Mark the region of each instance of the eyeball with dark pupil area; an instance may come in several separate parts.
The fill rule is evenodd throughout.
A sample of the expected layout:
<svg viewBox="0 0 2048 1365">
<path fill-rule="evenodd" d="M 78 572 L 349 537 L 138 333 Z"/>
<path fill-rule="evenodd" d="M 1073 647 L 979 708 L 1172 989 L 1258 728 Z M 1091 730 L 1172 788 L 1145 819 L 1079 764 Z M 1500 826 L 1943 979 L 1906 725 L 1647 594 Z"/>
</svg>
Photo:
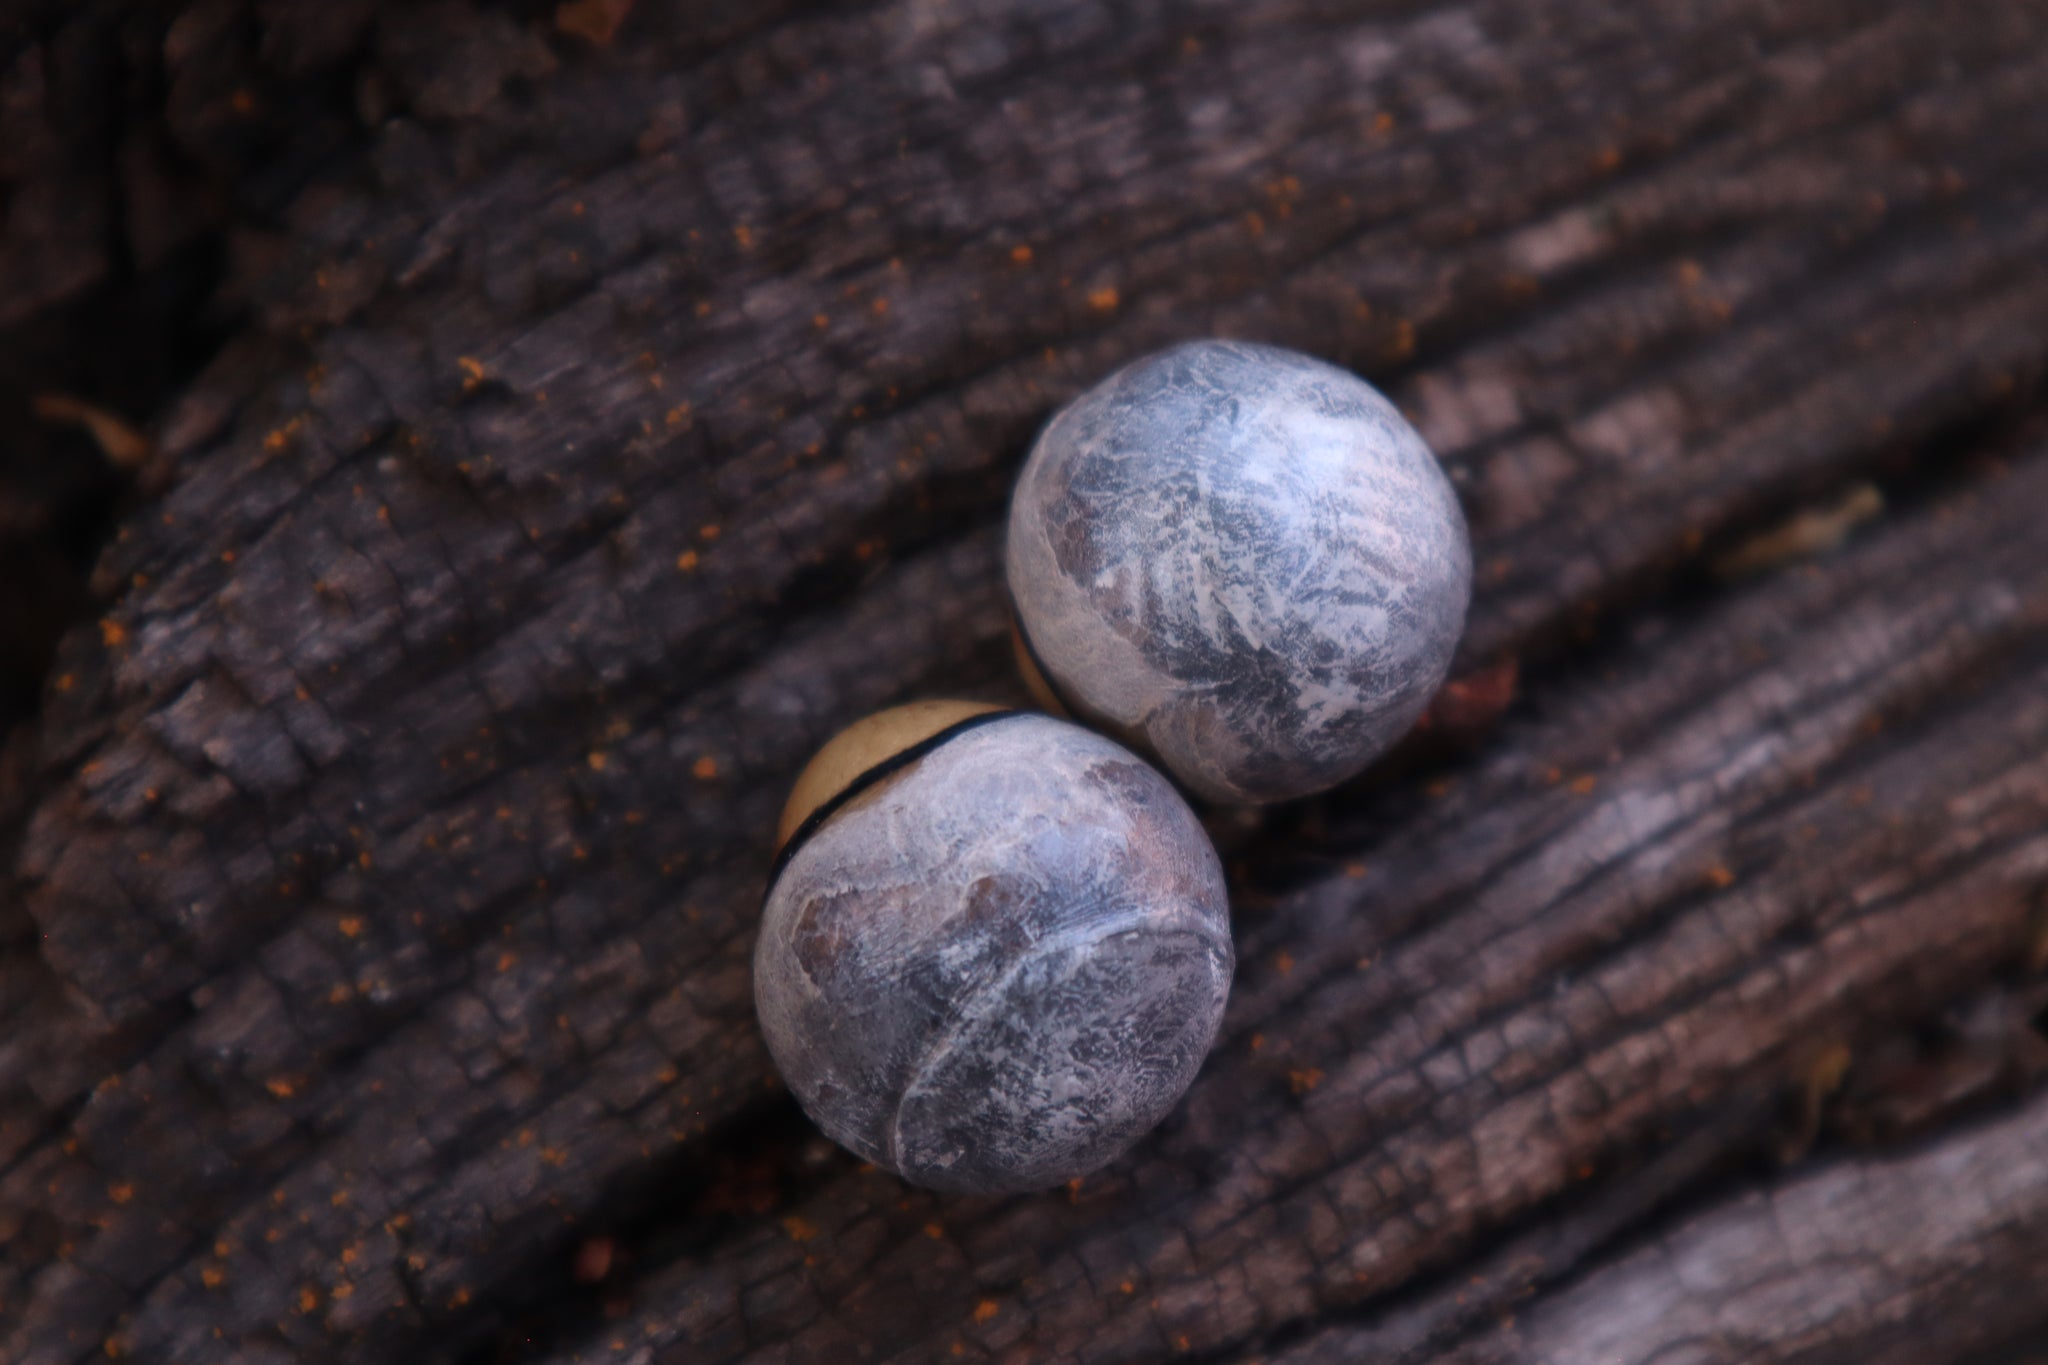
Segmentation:
<svg viewBox="0 0 2048 1365">
<path fill-rule="evenodd" d="M 1193 812 L 1160 773 L 1110 740 L 1049 716 L 940 701 L 884 711 L 833 739 L 800 778 L 782 822 L 784 845 L 766 898 L 755 958 L 756 1006 L 773 1060 L 805 1112 L 837 1143 L 917 1184 L 960 1193 L 1018 1192 L 1055 1187 L 1112 1161 L 1157 1124 L 1192 1083 L 1219 1025 L 1235 963 L 1219 862 Z"/>
<path fill-rule="evenodd" d="M 1462 630 L 1470 593 L 1471 557 L 1465 521 L 1450 482 L 1422 439 L 1379 392 L 1352 374 L 1294 351 L 1245 342 L 1205 341 L 1174 347 L 1120 369 L 1058 413 L 1038 437 L 1013 495 L 1005 564 L 1028 682 L 1058 698 L 1066 711 L 1152 753 L 1193 792 L 1213 800 L 1256 804 L 1310 795 L 1356 775 L 1407 730 L 1442 684 Z"/>
</svg>

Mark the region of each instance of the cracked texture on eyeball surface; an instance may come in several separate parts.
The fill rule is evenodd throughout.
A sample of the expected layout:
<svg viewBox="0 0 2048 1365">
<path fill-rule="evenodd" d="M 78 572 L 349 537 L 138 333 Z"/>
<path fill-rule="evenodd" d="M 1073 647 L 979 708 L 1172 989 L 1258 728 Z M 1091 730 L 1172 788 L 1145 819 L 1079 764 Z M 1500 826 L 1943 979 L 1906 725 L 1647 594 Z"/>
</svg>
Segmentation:
<svg viewBox="0 0 2048 1365">
<path fill-rule="evenodd" d="M 807 1113 L 837 1143 L 920 1184 L 967 1193 L 1051 1188 L 1113 1160 L 1164 1117 L 1191 1083 L 1217 1032 L 1235 964 L 1218 857 L 1185 801 L 1157 771 L 1112 741 L 1051 717 L 1022 714 L 963 732 L 847 802 L 798 847 L 769 892 L 756 950 L 756 1008 L 777 1067 Z"/>
<path fill-rule="evenodd" d="M 1349 372 L 1295 352 L 1250 342 L 1202 341 L 1176 347 L 1127 365 L 1064 408 L 1038 437 L 1012 499 L 1006 551 L 1008 581 L 1024 634 L 1055 687 L 1076 709 L 1150 749 L 1195 792 L 1214 800 L 1263 803 L 1311 794 L 1354 776 L 1410 727 L 1442 683 L 1465 620 L 1472 563 L 1464 517 L 1446 475 L 1419 435 L 1378 391 Z"/>
</svg>

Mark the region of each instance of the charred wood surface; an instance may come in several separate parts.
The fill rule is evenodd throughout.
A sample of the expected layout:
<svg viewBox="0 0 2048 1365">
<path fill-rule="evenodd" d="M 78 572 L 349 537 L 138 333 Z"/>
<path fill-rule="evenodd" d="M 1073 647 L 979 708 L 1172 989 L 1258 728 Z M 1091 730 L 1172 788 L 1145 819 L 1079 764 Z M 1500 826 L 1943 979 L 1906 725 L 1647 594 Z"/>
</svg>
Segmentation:
<svg viewBox="0 0 2048 1365">
<path fill-rule="evenodd" d="M 2048 893 L 2048 5 L 1789 0 L 1171 5 L 280 5 L 28 6 L 0 46 L 0 122 L 8 141 L 0 383 L 18 466 L 0 465 L 0 553 L 43 555 L 69 493 L 25 396 L 59 383 L 122 398 L 151 445 L 54 655 L 46 619 L 0 640 L 41 691 L 0 752 L 0 1359 L 220 1361 L 1426 1360 L 1999 1361 L 2047 1331 L 2048 1110 L 2038 1098 Z M 1232 877 L 1241 968 L 1223 1039 L 1176 1116 L 1125 1161 L 1054 1196 L 981 1202 L 915 1192 L 828 1147 L 778 1088 L 753 1020 L 748 965 L 774 810 L 812 748 L 863 710 L 920 694 L 1014 697 L 998 569 L 1002 499 L 1039 421 L 1132 355 L 1211 333 L 1322 353 L 1386 386 L 1447 461 L 1472 519 L 1478 590 L 1456 678 L 1415 740 L 1351 789 L 1258 816 L 1211 814 Z M 211 357 L 92 388 L 94 348 L 176 336 Z M 208 302 L 136 311 L 202 277 Z"/>
</svg>

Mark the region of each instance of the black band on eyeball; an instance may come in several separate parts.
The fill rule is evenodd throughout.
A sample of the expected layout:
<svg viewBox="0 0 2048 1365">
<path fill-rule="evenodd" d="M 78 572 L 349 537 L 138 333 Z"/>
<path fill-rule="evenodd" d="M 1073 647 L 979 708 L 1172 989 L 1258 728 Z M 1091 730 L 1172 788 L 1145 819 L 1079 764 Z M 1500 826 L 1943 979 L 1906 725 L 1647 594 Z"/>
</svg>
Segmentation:
<svg viewBox="0 0 2048 1365">
<path fill-rule="evenodd" d="M 1002 709 L 969 716 L 892 755 L 862 772 L 837 793 L 817 806 L 796 828 L 776 855 L 762 896 L 764 906 L 772 894 L 782 872 L 801 846 L 836 812 L 859 794 L 963 733 L 1000 720 L 1031 713 L 1013 709 Z"/>
</svg>

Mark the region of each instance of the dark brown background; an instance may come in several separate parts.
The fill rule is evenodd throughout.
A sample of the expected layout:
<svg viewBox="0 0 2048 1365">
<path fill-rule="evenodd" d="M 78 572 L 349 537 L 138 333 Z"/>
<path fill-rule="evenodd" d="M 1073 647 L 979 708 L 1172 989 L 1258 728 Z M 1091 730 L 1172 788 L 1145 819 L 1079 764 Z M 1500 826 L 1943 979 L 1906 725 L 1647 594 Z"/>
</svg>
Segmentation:
<svg viewBox="0 0 2048 1365">
<path fill-rule="evenodd" d="M 0 36 L 0 1350 L 7 1362 L 1134 1361 L 2036 1362 L 2048 1325 L 2048 1100 L 2033 1099 L 2048 948 L 2048 6 L 2033 0 L 1359 0 L 539 4 L 85 0 L 11 5 Z M 1455 473 L 1474 528 L 1479 585 L 1457 679 L 1417 741 L 1352 789 L 1257 818 L 1220 813 L 1243 961 L 1223 1039 L 1183 1107 L 1126 1161 L 1051 1197 L 939 1199 L 857 1166 L 814 1135 L 774 1080 L 752 1019 L 747 965 L 773 810 L 807 752 L 857 713 L 914 694 L 1013 695 L 995 563 L 1006 483 L 1050 408 L 1144 349 L 1210 332 L 1285 342 L 1360 369 L 1403 403 Z"/>
</svg>

